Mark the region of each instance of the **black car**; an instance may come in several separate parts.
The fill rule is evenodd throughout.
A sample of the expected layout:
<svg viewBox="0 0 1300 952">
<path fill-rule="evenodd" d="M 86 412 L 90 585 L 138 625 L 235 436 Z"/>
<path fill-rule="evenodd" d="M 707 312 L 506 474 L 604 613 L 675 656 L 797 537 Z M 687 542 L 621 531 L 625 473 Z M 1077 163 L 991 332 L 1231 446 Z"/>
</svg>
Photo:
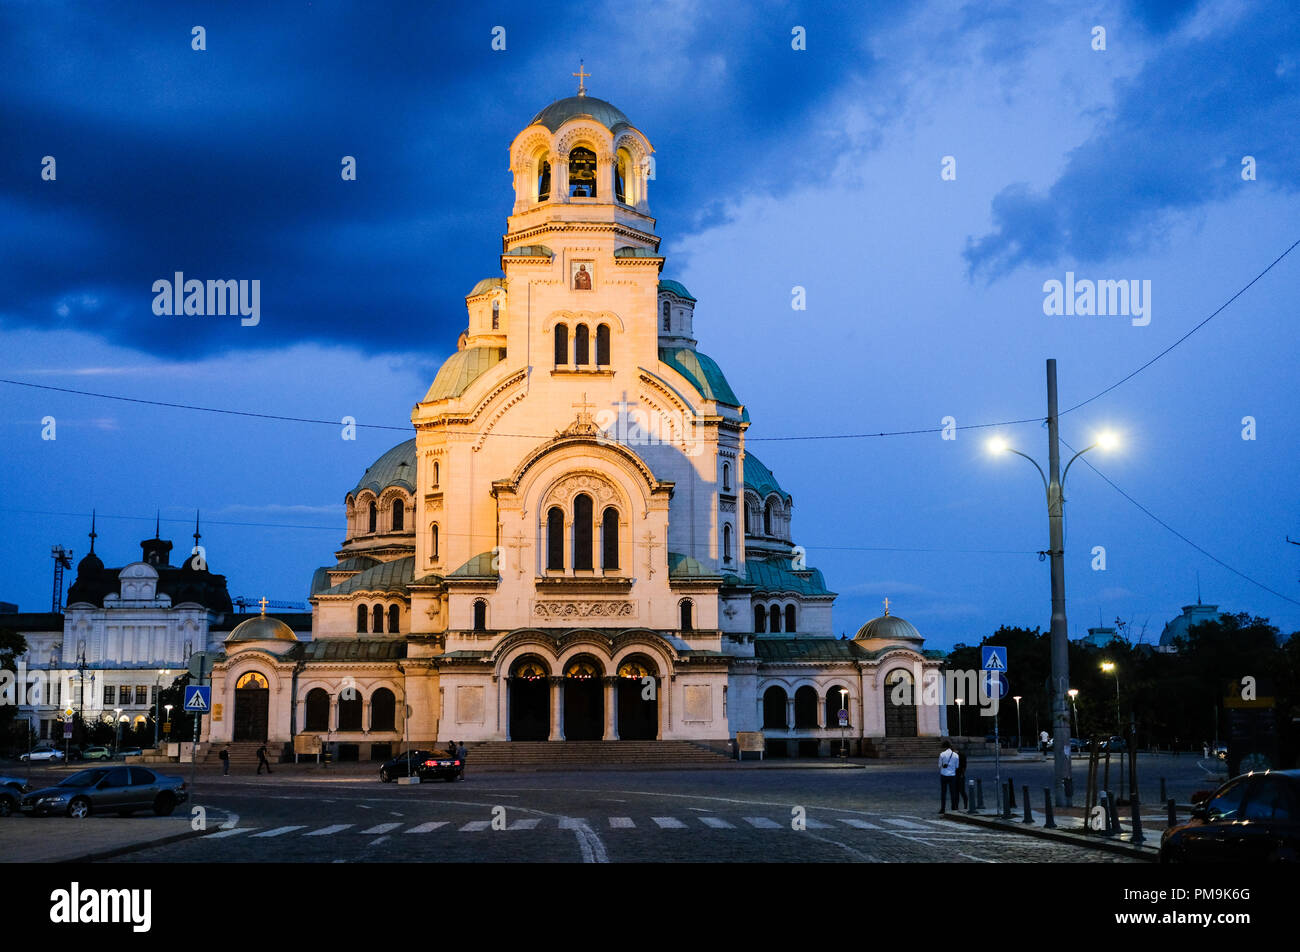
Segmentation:
<svg viewBox="0 0 1300 952">
<path fill-rule="evenodd" d="M 409 776 L 411 772 L 419 772 L 420 766 L 426 760 L 435 756 L 430 750 L 412 750 L 403 753 L 383 763 L 379 771 L 379 777 L 382 782 L 391 782 L 397 778 Z"/>
<path fill-rule="evenodd" d="M 1189 822 L 1167 829 L 1162 836 L 1160 856 L 1162 862 L 1215 863 L 1250 862 L 1296 862 L 1300 857 L 1300 770 L 1255 772 L 1234 778 L 1223 785 L 1203 804 L 1193 809 Z"/>
<path fill-rule="evenodd" d="M 434 753 L 430 755 L 421 763 L 416 768 L 421 780 L 442 779 L 448 781 L 462 780 L 464 767 L 461 760 L 451 755 Z"/>
<path fill-rule="evenodd" d="M 107 766 L 89 768 L 72 774 L 53 786 L 40 789 L 22 796 L 20 809 L 23 813 L 33 815 L 63 814 L 78 819 L 87 817 L 94 813 L 116 813 L 123 816 L 149 808 L 158 816 L 170 815 L 177 804 L 185 802 L 189 796 L 182 777 L 161 775 L 140 766 Z"/>
<path fill-rule="evenodd" d="M 7 776 L 0 776 L 0 817 L 6 817 L 19 811 L 21 798 L 28 788 L 26 781 L 19 778 Z"/>
</svg>

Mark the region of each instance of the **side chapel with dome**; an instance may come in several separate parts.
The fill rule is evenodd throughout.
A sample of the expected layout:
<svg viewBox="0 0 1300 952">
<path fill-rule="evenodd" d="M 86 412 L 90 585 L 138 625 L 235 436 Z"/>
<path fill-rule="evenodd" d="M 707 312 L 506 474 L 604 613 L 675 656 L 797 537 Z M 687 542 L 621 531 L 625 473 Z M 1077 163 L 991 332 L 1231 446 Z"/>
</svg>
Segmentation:
<svg viewBox="0 0 1300 952">
<path fill-rule="evenodd" d="M 580 90 L 539 111 L 508 147 L 513 196 L 497 275 L 478 281 L 466 296 L 467 328 L 410 416 L 416 435 L 380 456 L 345 495 L 347 537 L 310 582 L 310 638 L 270 615 L 255 615 L 228 632 L 214 673 L 213 696 L 224 716 L 210 720 L 209 743 L 266 739 L 288 746 L 297 735 L 319 735 L 343 755 L 370 759 L 413 746 L 443 746 L 449 741 L 689 740 L 717 746 L 745 731 L 764 731 L 769 752 L 825 756 L 847 739 L 856 753 L 883 749 L 895 738 L 938 736 L 944 729 L 940 705 L 888 703 L 891 685 L 930 676 L 940 663 L 913 626 L 888 612 L 863 626 L 852 641 L 833 636 L 831 589 L 793 541 L 793 496 L 745 445 L 751 417 L 716 362 L 697 348 L 697 339 L 728 334 L 727 317 L 703 310 L 696 328 L 696 300 L 681 283 L 666 278 L 650 204 L 653 146 L 619 109 Z"/>
</svg>

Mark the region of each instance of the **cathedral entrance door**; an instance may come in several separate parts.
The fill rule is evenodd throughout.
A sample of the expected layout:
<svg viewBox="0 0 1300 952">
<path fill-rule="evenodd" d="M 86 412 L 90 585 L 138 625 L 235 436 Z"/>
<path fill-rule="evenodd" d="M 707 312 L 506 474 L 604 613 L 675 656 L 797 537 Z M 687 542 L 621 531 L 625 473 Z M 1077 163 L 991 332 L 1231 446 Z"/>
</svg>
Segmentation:
<svg viewBox="0 0 1300 952">
<path fill-rule="evenodd" d="M 917 737 L 917 717 L 915 684 L 911 675 L 901 669 L 888 674 L 884 699 L 885 727 L 886 737 Z"/>
<path fill-rule="evenodd" d="M 617 733 L 620 740 L 652 740 L 658 737 L 658 693 L 660 685 L 654 671 L 643 659 L 631 658 L 620 665 L 618 670 L 617 709 Z"/>
<path fill-rule="evenodd" d="M 576 659 L 569 663 L 565 671 L 564 688 L 564 735 L 567 740 L 601 740 L 604 732 L 604 702 L 602 682 L 600 669 L 590 660 Z"/>
<path fill-rule="evenodd" d="M 509 736 L 512 741 L 547 741 L 549 734 L 550 708 L 550 689 L 546 669 L 535 659 L 524 659 L 514 664 L 509 681 Z"/>
<path fill-rule="evenodd" d="M 242 676 L 236 684 L 233 730 L 233 740 L 238 741 L 266 741 L 268 736 L 269 685 L 263 676 L 255 672 L 249 672 Z"/>
</svg>

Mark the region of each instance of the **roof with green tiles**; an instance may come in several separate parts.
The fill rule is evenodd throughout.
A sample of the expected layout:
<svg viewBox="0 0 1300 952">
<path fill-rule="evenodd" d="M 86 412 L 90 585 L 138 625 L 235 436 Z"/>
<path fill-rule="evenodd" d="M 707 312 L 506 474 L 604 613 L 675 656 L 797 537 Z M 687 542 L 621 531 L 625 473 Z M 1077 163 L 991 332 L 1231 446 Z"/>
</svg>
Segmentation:
<svg viewBox="0 0 1300 952">
<path fill-rule="evenodd" d="M 388 592 L 405 593 L 413 578 L 415 556 L 409 556 L 378 564 L 318 594 L 333 595 L 344 595 L 359 592 Z"/>
<path fill-rule="evenodd" d="M 682 284 L 674 280 L 668 279 L 659 280 L 658 286 L 658 290 L 669 292 L 683 299 L 695 302 L 696 300 Z"/>
<path fill-rule="evenodd" d="M 334 571 L 355 571 L 359 572 L 378 564 L 378 560 L 365 556 L 355 556 L 344 559 L 333 566 L 324 566 L 317 568 L 313 575 L 310 591 L 311 596 L 320 593 L 331 587 L 330 573 Z"/>
<path fill-rule="evenodd" d="M 405 638 L 352 638 L 328 637 L 296 645 L 287 657 L 310 662 L 377 661 L 394 661 L 407 657 Z"/>
<path fill-rule="evenodd" d="M 697 560 L 684 554 L 669 552 L 668 556 L 669 574 L 670 578 L 691 578 L 714 579 L 719 578 L 718 573 L 708 568 Z"/>
<path fill-rule="evenodd" d="M 473 297 L 491 290 L 505 287 L 505 279 L 500 277 L 488 278 L 478 281 L 466 297 Z"/>
<path fill-rule="evenodd" d="M 498 570 L 493 564 L 495 557 L 493 551 L 489 550 L 473 557 L 445 577 L 450 578 L 498 578 Z"/>
<path fill-rule="evenodd" d="M 869 654 L 852 641 L 826 637 L 806 637 L 758 636 L 754 638 L 755 656 L 762 662 L 812 662 L 865 660 Z"/>
<path fill-rule="evenodd" d="M 817 569 L 794 570 L 788 560 L 780 558 L 765 559 L 748 558 L 745 563 L 746 574 L 745 579 L 731 573 L 723 578 L 727 584 L 752 586 L 757 594 L 770 594 L 793 593 L 808 596 L 832 596 L 837 594 L 827 589 L 821 571 Z"/>
<path fill-rule="evenodd" d="M 735 407 L 741 407 L 740 402 L 717 364 L 706 355 L 688 347 L 673 348 L 659 347 L 659 357 L 661 361 L 680 373 L 691 382 L 703 398 L 720 402 Z M 749 420 L 748 411 L 742 410 L 742 419 Z"/>
<path fill-rule="evenodd" d="M 412 438 L 393 447 L 384 454 L 367 469 L 352 491 L 352 496 L 364 489 L 369 489 L 377 494 L 382 493 L 384 489 L 396 485 L 414 493 L 416 478 L 416 458 L 415 439 Z"/>
<path fill-rule="evenodd" d="M 449 357 L 442 366 L 425 398 L 426 402 L 458 397 L 480 376 L 505 358 L 506 348 L 493 347 L 474 347 L 459 351 Z"/>
<path fill-rule="evenodd" d="M 753 454 L 746 449 L 743 460 L 744 472 L 744 482 L 746 489 L 752 490 L 758 494 L 760 498 L 764 498 L 772 492 L 776 493 L 786 500 L 790 500 L 790 495 L 782 489 L 770 469 Z"/>
</svg>

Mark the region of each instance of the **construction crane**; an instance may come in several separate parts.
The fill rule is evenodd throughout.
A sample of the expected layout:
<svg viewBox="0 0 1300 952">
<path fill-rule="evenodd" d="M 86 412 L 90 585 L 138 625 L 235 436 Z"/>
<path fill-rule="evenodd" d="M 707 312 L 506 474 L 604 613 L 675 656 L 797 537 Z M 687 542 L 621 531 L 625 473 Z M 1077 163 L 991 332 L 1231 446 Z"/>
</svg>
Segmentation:
<svg viewBox="0 0 1300 952">
<path fill-rule="evenodd" d="M 55 562 L 53 588 L 52 612 L 57 613 L 61 611 L 63 588 L 63 571 L 72 567 L 73 550 L 64 548 L 60 545 L 52 546 L 51 553 Z"/>
<path fill-rule="evenodd" d="M 300 602 L 277 601 L 246 596 L 239 596 L 232 599 L 232 603 L 241 611 L 254 610 L 260 610 L 264 607 L 277 609 L 299 611 L 307 611 L 307 606 Z"/>
</svg>

